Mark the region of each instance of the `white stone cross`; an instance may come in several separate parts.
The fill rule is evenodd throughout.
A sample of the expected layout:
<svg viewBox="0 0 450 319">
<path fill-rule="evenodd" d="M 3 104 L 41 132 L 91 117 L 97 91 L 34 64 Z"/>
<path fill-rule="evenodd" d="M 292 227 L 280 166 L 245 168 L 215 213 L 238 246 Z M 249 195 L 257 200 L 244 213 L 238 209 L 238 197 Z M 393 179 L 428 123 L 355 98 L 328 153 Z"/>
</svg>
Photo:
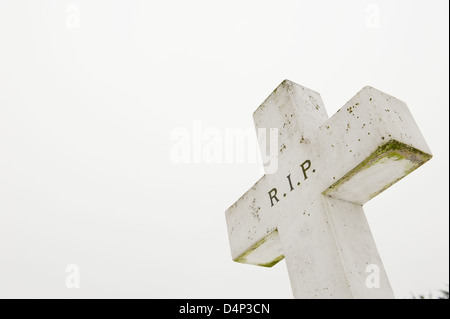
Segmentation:
<svg viewBox="0 0 450 319">
<path fill-rule="evenodd" d="M 413 118 L 405 103 L 371 87 L 365 87 L 329 119 L 319 93 L 285 79 L 253 114 L 256 128 L 278 128 L 278 170 L 272 174 L 267 173 L 232 206 L 225 212 L 233 261 L 270 267 L 285 258 L 293 292 L 294 298 L 394 298 L 393 293 L 366 219 L 362 205 L 429 160 L 432 155 Z M 262 152 L 268 145 L 260 145 Z"/>
</svg>

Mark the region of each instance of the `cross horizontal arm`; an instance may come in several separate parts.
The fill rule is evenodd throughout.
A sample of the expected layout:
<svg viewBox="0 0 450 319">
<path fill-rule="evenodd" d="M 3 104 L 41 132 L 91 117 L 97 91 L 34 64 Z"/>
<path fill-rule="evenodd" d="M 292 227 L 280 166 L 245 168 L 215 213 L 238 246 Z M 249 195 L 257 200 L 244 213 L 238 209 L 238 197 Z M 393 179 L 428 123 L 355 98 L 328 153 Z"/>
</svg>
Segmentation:
<svg viewBox="0 0 450 319">
<path fill-rule="evenodd" d="M 268 187 L 267 178 L 268 177 L 264 176 L 234 204 L 225 212 L 232 256 L 234 261 L 262 266 L 271 267 L 284 257 L 281 250 L 281 245 L 279 241 L 277 227 L 278 216 L 277 209 L 270 206 L 270 201 L 261 201 L 261 198 L 268 197 L 267 191 Z"/>
<path fill-rule="evenodd" d="M 316 157 L 322 157 L 322 161 L 317 162 L 326 162 L 329 168 L 322 168 L 322 187 L 326 195 L 359 204 L 363 204 L 392 185 L 427 161 L 432 157 L 431 152 L 405 103 L 397 99 L 371 87 L 365 87 L 334 115 L 319 128 L 317 141 L 313 141 L 316 148 Z"/>
</svg>

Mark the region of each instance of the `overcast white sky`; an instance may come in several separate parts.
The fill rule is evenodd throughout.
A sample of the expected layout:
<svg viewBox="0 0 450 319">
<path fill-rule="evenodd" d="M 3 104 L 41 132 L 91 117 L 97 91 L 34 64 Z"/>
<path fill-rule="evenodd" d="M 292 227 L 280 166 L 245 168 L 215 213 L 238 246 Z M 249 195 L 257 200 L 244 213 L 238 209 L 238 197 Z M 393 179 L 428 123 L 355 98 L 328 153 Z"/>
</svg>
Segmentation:
<svg viewBox="0 0 450 319">
<path fill-rule="evenodd" d="M 230 255 L 224 212 L 236 200 L 262 175 L 259 163 L 233 164 L 175 164 L 170 160 L 171 134 L 177 127 L 192 130 L 194 123 L 220 130 L 253 127 L 252 113 L 279 83 L 286 78 L 320 92 L 330 116 L 366 84 L 406 101 L 434 155 L 431 161 L 365 205 L 365 211 L 396 296 L 401 298 L 443 287 L 449 282 L 449 31 L 449 3 L 445 0 L 421 1 L 145 1 L 91 0 L 87 1 L 0 0 L 0 297 L 37 297 L 292 298 L 285 261 L 270 269 L 233 263 Z M 66 289 L 66 266 L 74 263 L 80 268 L 80 289 Z"/>
</svg>

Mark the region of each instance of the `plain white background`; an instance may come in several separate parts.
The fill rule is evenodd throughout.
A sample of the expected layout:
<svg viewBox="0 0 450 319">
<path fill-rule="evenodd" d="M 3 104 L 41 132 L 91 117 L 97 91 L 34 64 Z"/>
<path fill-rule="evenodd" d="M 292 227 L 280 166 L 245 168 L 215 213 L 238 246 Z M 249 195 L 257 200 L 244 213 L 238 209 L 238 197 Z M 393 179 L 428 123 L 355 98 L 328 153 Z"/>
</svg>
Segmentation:
<svg viewBox="0 0 450 319">
<path fill-rule="evenodd" d="M 284 261 L 271 269 L 232 263 L 229 250 L 224 211 L 261 176 L 260 164 L 175 164 L 170 160 L 171 132 L 178 128 L 192 129 L 194 121 L 201 121 L 203 126 L 219 129 L 253 127 L 252 113 L 279 83 L 286 78 L 320 92 L 330 116 L 366 84 L 406 101 L 434 155 L 431 161 L 368 203 L 364 208 L 397 298 L 409 298 L 411 293 L 424 293 L 445 287 L 449 280 L 449 171 L 449 31 L 448 0 L 421 1 L 112 1 L 0 0 L 0 297 L 42 297 L 291 298 L 292 294 Z M 74 263 L 80 268 L 80 289 L 66 289 L 66 267 Z"/>
</svg>

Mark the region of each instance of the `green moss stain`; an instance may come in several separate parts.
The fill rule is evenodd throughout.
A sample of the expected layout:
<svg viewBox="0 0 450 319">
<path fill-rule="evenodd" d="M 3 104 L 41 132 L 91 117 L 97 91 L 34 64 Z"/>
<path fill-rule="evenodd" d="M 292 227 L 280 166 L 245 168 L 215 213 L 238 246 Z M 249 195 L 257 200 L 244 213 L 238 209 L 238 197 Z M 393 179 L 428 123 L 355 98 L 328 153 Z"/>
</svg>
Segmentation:
<svg viewBox="0 0 450 319">
<path fill-rule="evenodd" d="M 272 267 L 282 260 L 284 259 L 284 255 L 281 255 L 279 256 L 273 260 L 271 262 L 267 263 L 258 264 L 258 266 L 267 267 L 269 268 Z"/>
<path fill-rule="evenodd" d="M 278 236 L 278 230 L 276 229 L 272 231 L 268 234 L 268 235 L 258 241 L 251 247 L 241 255 L 234 259 L 235 262 L 244 263 L 248 263 L 247 260 L 248 256 L 253 252 L 259 248 L 265 243 L 269 240 L 274 238 Z M 273 260 L 267 263 L 259 264 L 257 265 L 259 266 L 268 267 L 272 267 L 273 266 L 284 258 L 284 255 L 280 255 Z"/>
<path fill-rule="evenodd" d="M 410 146 L 395 140 L 391 140 L 381 146 L 367 158 L 324 191 L 323 194 L 326 195 L 338 189 L 340 186 L 348 181 L 358 173 L 374 165 L 379 164 L 386 158 L 393 159 L 397 161 L 401 160 L 405 160 L 409 161 L 409 165 L 406 165 L 403 176 L 389 183 L 380 190 L 370 196 L 372 198 L 379 194 L 416 169 L 432 158 L 432 154 L 428 154 Z"/>
</svg>

